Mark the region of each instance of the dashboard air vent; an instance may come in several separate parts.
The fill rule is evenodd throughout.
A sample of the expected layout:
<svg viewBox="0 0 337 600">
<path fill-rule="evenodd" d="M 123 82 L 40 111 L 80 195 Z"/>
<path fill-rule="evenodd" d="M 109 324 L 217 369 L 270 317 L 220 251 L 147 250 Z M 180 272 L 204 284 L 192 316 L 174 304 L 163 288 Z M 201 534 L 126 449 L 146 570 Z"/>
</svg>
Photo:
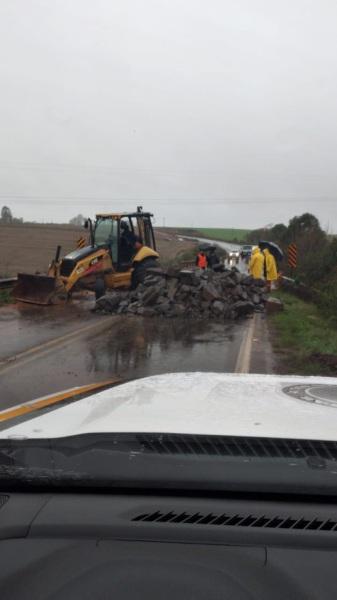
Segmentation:
<svg viewBox="0 0 337 600">
<path fill-rule="evenodd" d="M 337 521 L 333 519 L 324 519 L 273 515 L 275 516 L 249 514 L 245 515 L 239 514 L 213 514 L 215 513 L 202 514 L 198 512 L 190 514 L 186 512 L 176 513 L 172 511 L 164 513 L 157 511 L 156 512 L 139 514 L 132 519 L 132 521 L 172 524 L 226 526 L 281 529 L 302 530 L 337 531 Z"/>
</svg>

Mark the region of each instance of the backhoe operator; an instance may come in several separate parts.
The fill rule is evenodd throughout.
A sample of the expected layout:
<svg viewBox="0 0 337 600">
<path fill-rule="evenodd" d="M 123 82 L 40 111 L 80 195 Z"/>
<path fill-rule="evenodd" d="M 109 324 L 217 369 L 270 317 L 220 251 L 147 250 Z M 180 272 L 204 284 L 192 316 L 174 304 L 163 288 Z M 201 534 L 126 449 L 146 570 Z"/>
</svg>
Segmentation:
<svg viewBox="0 0 337 600">
<path fill-rule="evenodd" d="M 136 252 L 134 256 L 132 261 L 133 265 L 133 269 L 131 277 L 131 289 L 135 289 L 139 283 L 143 283 L 145 278 L 147 269 L 153 267 L 159 266 L 158 264 L 159 254 L 155 251 L 149 247 L 143 244 L 142 239 L 136 236 L 134 243 L 134 248 Z"/>
<path fill-rule="evenodd" d="M 121 224 L 120 248 L 120 261 L 123 263 L 127 263 L 131 261 L 132 256 L 134 252 L 135 235 L 130 229 L 126 221 L 122 221 Z"/>
</svg>

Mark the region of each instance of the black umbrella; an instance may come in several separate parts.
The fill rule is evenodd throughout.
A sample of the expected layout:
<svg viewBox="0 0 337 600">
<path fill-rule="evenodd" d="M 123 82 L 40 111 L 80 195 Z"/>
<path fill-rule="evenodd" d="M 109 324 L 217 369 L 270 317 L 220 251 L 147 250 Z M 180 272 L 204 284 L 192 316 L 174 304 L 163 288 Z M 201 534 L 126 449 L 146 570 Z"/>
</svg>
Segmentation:
<svg viewBox="0 0 337 600">
<path fill-rule="evenodd" d="M 279 246 L 273 242 L 265 241 L 260 241 L 259 244 L 260 249 L 263 250 L 263 249 L 268 248 L 270 252 L 274 257 L 277 261 L 282 261 L 284 257 L 284 253 L 283 252 Z"/>
<path fill-rule="evenodd" d="M 216 249 L 216 245 L 208 243 L 202 243 L 200 244 L 199 245 L 199 250 L 202 251 L 208 251 L 212 249 Z"/>
</svg>

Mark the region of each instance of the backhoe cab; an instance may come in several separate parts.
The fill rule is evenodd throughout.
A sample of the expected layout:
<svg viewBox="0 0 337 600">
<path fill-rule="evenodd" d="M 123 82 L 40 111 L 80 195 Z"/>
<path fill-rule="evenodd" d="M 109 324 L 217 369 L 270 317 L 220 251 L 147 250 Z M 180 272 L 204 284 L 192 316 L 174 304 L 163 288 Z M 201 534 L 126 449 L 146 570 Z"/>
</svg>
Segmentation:
<svg viewBox="0 0 337 600">
<path fill-rule="evenodd" d="M 141 259 L 151 267 L 159 256 L 156 251 L 155 238 L 151 220 L 152 214 L 142 211 L 142 207 L 138 207 L 136 212 L 126 213 L 98 214 L 93 224 L 89 218 L 84 225 L 89 231 L 90 245 L 75 250 L 61 259 L 59 246 L 55 257 L 49 266 L 47 275 L 38 275 L 18 274 L 18 281 L 13 291 L 13 297 L 18 300 L 38 304 L 51 304 L 61 302 L 70 297 L 73 292 L 82 289 L 94 290 L 97 297 L 103 294 L 106 289 L 125 287 L 130 287 L 133 268 L 133 259 L 135 255 L 135 241 L 138 237 L 149 249 Z"/>
</svg>

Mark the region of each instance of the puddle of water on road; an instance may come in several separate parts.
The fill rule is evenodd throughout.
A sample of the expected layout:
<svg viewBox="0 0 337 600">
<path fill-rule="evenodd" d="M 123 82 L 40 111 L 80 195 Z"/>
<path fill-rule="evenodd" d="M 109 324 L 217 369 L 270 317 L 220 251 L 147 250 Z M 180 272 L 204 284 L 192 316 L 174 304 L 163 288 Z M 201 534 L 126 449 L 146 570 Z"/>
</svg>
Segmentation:
<svg viewBox="0 0 337 600">
<path fill-rule="evenodd" d="M 17 319 L 17 312 L 11 308 L 6 308 L 8 307 L 4 308 L 1 308 L 0 313 L 0 321 L 5 322 L 12 321 L 16 319 Z"/>
<path fill-rule="evenodd" d="M 16 404 L 75 386 L 104 380 L 117 375 L 125 380 L 172 372 L 210 371 L 215 372 L 233 372 L 243 333 L 245 329 L 245 323 L 219 323 L 177 319 L 144 318 L 143 317 L 112 317 L 105 330 L 92 331 L 42 356 L 37 355 L 35 360 L 3 374 L 1 378 L 2 398 L 5 402 L 4 407 Z M 97 317 L 97 324 L 102 320 Z"/>
<path fill-rule="evenodd" d="M 226 363 L 231 363 L 235 354 L 233 347 L 234 339 L 233 324 L 224 325 L 216 323 L 187 321 L 183 319 L 175 319 L 171 320 L 134 318 L 130 317 L 114 323 L 111 329 L 97 338 L 88 335 L 85 343 L 86 363 L 87 372 L 98 373 L 120 374 L 129 378 L 141 377 L 146 375 L 159 373 L 196 370 L 203 371 L 224 371 Z"/>
<path fill-rule="evenodd" d="M 93 315 L 89 310 L 95 305 L 91 296 L 82 299 L 75 303 L 71 302 L 64 305 L 46 306 L 40 306 L 27 303 L 19 303 L 9 306 L 0 308 L 1 338 L 7 342 L 0 344 L 0 360 L 14 355 L 59 336 L 70 332 L 87 323 L 89 319 L 93 321 L 97 319 L 97 315 Z"/>
<path fill-rule="evenodd" d="M 237 322 L 223 323 L 185 319 L 173 319 L 112 316 L 104 331 L 99 326 L 102 320 L 99 315 L 91 313 L 92 298 L 87 301 L 61 306 L 41 307 L 25 304 L 15 305 L 7 314 L 13 317 L 10 322 L 1 324 L 3 339 L 7 340 L 0 351 L 0 358 L 5 358 L 49 340 L 78 329 L 91 322 L 98 325 L 99 331 L 92 331 L 42 356 L 37 355 L 34 361 L 2 375 L 2 391 L 8 405 L 39 397 L 77 385 L 83 385 L 118 375 L 125 379 L 132 379 L 170 372 L 201 371 L 233 372 L 245 325 Z"/>
</svg>

